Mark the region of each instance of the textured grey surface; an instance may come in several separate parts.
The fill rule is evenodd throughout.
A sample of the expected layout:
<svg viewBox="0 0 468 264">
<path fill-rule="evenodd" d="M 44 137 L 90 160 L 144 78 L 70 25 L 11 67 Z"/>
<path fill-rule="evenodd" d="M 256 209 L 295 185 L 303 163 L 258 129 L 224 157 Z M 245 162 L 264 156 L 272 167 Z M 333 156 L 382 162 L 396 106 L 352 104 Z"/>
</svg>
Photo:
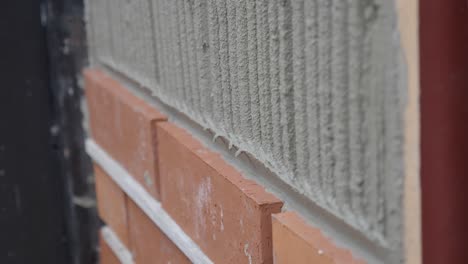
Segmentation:
<svg viewBox="0 0 468 264">
<path fill-rule="evenodd" d="M 254 156 L 299 192 L 385 248 L 396 250 L 401 246 L 403 160 L 402 145 L 403 140 L 402 113 L 405 102 L 406 86 L 394 2 L 384 0 L 94 0 L 89 2 L 93 48 L 96 60 L 124 74 L 152 91 L 153 95 L 184 113 L 196 122 L 228 140 L 233 146 Z"/>
</svg>

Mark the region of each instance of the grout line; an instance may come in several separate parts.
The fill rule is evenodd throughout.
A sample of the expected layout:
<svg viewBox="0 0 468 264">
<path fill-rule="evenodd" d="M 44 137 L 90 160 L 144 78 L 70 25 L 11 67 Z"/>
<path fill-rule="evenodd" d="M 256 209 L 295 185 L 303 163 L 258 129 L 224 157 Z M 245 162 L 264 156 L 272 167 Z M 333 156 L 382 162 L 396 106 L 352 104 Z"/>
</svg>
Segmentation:
<svg viewBox="0 0 468 264">
<path fill-rule="evenodd" d="M 199 247 L 180 227 L 168 214 L 162 207 L 160 203 L 147 193 L 145 189 L 137 183 L 127 171 L 98 145 L 91 139 L 86 139 L 86 150 L 88 154 L 94 161 L 100 165 L 103 169 L 120 187 L 144 212 L 160 229 L 193 263 L 213 263 Z"/>
<path fill-rule="evenodd" d="M 117 236 L 112 230 L 112 229 L 106 226 L 102 227 L 100 232 L 101 232 L 102 237 L 118 259 L 119 259 L 122 264 L 134 264 L 133 258 L 131 253 L 120 240 Z"/>
</svg>

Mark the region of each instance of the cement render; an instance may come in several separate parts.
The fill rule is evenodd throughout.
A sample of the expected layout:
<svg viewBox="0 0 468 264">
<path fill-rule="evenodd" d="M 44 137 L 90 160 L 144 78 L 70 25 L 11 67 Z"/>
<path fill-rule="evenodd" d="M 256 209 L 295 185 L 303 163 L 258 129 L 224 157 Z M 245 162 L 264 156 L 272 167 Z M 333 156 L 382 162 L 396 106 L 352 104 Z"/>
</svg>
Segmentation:
<svg viewBox="0 0 468 264">
<path fill-rule="evenodd" d="M 403 159 L 403 113 L 406 92 L 404 72 L 394 2 L 382 0 L 132 0 L 89 0 L 91 43 L 96 59 L 139 83 L 162 101 L 184 113 L 200 125 L 229 141 L 229 145 L 254 156 L 294 189 L 383 247 L 399 251 L 401 246 Z"/>
</svg>

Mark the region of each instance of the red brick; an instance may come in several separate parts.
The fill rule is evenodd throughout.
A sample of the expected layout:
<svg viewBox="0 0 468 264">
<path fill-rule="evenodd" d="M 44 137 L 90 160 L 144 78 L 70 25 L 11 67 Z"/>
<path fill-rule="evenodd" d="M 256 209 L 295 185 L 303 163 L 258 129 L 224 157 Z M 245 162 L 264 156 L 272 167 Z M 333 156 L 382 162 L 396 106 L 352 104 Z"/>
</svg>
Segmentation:
<svg viewBox="0 0 468 264">
<path fill-rule="evenodd" d="M 86 95 L 90 118 L 91 134 L 94 140 L 107 152 L 133 175 L 140 184 L 147 189 L 147 191 L 157 199 L 159 199 L 159 181 L 157 165 L 156 144 L 156 122 L 167 120 L 166 117 L 157 111 L 147 103 L 134 95 L 120 83 L 109 76 L 98 70 L 86 70 L 84 73 L 86 85 Z"/>
<path fill-rule="evenodd" d="M 168 263 L 190 263 L 186 256 L 177 248 L 167 236 L 160 231 L 160 230 L 138 206 L 134 202 L 129 199 L 128 202 L 128 206 L 130 229 L 130 235 L 132 247 L 131 248 L 132 253 L 137 264 Z"/>
<path fill-rule="evenodd" d="M 127 197 L 117 184 L 103 170 L 100 166 L 95 164 L 94 167 L 96 190 L 98 212 L 100 217 L 116 234 L 125 246 L 129 247 L 126 201 Z"/>
<path fill-rule="evenodd" d="M 100 253 L 99 251 L 100 264 L 119 264 L 121 263 L 110 247 L 102 237 L 102 235 L 100 235 Z"/>
<path fill-rule="evenodd" d="M 159 145 L 161 186 L 161 200 L 164 208 L 189 236 L 194 240 L 214 263 L 272 263 L 271 232 L 271 213 L 281 212 L 282 202 L 277 199 L 251 180 L 245 179 L 240 173 L 230 166 L 218 155 L 205 148 L 187 132 L 169 123 L 158 123 L 158 136 Z"/>
<path fill-rule="evenodd" d="M 303 219 L 299 217 L 296 213 L 290 212 L 286 212 L 273 215 L 273 247 L 274 263 L 279 264 L 293 263 L 298 264 L 304 264 L 315 263 L 319 264 L 332 263 L 365 263 L 355 258 L 354 258 L 350 251 L 338 247 L 331 241 L 322 234 L 320 230 L 305 223 Z"/>
</svg>

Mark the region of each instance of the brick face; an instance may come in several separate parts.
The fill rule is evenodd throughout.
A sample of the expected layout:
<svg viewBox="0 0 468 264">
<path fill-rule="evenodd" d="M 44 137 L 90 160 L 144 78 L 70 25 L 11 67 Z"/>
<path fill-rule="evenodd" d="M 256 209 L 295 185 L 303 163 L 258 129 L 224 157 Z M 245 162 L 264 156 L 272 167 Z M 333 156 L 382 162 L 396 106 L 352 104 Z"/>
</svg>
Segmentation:
<svg viewBox="0 0 468 264">
<path fill-rule="evenodd" d="M 127 197 L 119 187 L 103 170 L 100 166 L 95 164 L 94 169 L 96 185 L 96 191 L 98 212 L 100 217 L 116 234 L 125 246 L 129 247 L 126 201 Z"/>
<path fill-rule="evenodd" d="M 86 85 L 86 95 L 88 104 L 90 120 L 91 134 L 94 140 L 107 152 L 133 175 L 140 184 L 151 194 L 157 199 L 159 199 L 159 179 L 157 165 L 156 144 L 156 122 L 167 120 L 166 117 L 157 111 L 147 103 L 135 96 L 118 82 L 102 72 L 98 70 L 86 70 L 84 73 Z"/>
<path fill-rule="evenodd" d="M 135 263 L 139 264 L 168 263 L 178 263 L 176 264 L 190 263 L 186 256 L 178 249 L 166 235 L 162 233 L 159 229 L 139 207 L 132 201 L 128 199 L 128 206 L 130 229 L 129 228 L 131 243 L 132 245 L 131 250 L 135 260 Z"/>
<path fill-rule="evenodd" d="M 282 206 L 281 202 L 252 181 L 246 179 L 236 170 L 224 162 L 220 156 L 206 149 L 185 131 L 169 123 L 159 123 L 158 128 L 158 147 L 160 154 L 161 198 L 164 208 L 182 228 L 201 248 L 215 263 L 272 263 L 271 246 L 271 218 L 270 214 L 279 212 Z"/>
<path fill-rule="evenodd" d="M 290 263 L 301 264 L 318 263 L 316 264 L 341 263 L 365 263 L 353 257 L 351 253 L 347 250 L 339 248 L 331 241 L 322 234 L 320 230 L 305 223 L 296 213 L 290 212 L 287 212 L 273 215 L 273 252 L 275 264 L 285 264 Z"/>
</svg>

